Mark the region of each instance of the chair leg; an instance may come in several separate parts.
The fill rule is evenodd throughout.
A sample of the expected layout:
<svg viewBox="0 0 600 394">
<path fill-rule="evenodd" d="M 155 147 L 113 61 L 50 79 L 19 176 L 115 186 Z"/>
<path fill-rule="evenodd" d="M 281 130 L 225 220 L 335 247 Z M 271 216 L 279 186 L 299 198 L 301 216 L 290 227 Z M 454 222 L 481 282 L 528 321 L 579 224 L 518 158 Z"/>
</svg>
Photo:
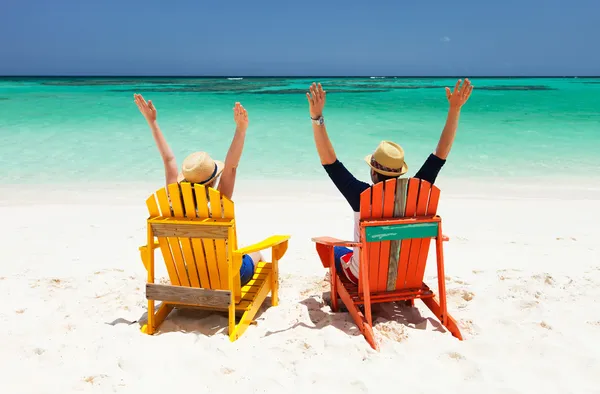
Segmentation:
<svg viewBox="0 0 600 394">
<path fill-rule="evenodd" d="M 262 305 L 267 296 L 272 290 L 272 278 L 266 278 L 257 292 L 252 301 L 249 308 L 243 314 L 240 319 L 239 323 L 235 326 L 235 305 L 230 306 L 229 321 L 229 336 L 231 343 L 238 339 L 245 332 L 249 325 L 253 323 L 253 319 L 256 314 Z M 234 328 L 230 329 L 232 324 L 234 324 Z M 233 308 L 233 314 L 231 311 Z"/>
<path fill-rule="evenodd" d="M 278 261 L 274 259 L 273 260 L 272 264 L 271 295 L 271 305 L 273 306 L 277 306 L 278 304 L 278 297 L 279 283 L 278 278 L 279 280 L 278 269 Z"/>
<path fill-rule="evenodd" d="M 336 266 L 331 266 L 330 269 L 330 288 L 331 308 L 332 312 L 338 312 L 338 301 L 337 278 L 337 273 L 335 267 Z"/>
<path fill-rule="evenodd" d="M 425 304 L 440 321 L 448 330 L 452 335 L 462 341 L 463 339 L 462 335 L 454 318 L 447 313 L 443 316 L 440 303 L 435 297 L 431 298 L 427 298 L 421 299 Z M 443 320 L 443 317 L 446 317 L 445 324 Z"/>
<path fill-rule="evenodd" d="M 335 279 L 337 284 L 339 295 L 342 301 L 350 313 L 353 319 L 366 340 L 373 349 L 379 351 L 379 348 L 375 340 L 374 333 L 372 327 L 367 320 L 364 315 L 353 302 L 351 297 L 339 279 L 336 277 Z"/>
<path fill-rule="evenodd" d="M 173 309 L 173 306 L 169 304 L 163 302 L 156 312 L 154 314 L 154 300 L 149 300 L 148 311 L 148 320 L 147 324 L 143 325 L 141 329 L 144 333 L 151 335 L 155 333 L 166 318 Z"/>
</svg>

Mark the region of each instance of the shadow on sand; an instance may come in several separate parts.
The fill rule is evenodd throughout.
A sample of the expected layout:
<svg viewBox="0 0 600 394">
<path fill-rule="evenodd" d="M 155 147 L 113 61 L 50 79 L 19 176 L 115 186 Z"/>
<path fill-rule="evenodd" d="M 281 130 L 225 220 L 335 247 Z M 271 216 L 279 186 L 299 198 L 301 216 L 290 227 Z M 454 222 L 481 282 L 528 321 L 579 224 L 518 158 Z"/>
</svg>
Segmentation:
<svg viewBox="0 0 600 394">
<path fill-rule="evenodd" d="M 207 336 L 212 336 L 216 334 L 220 334 L 227 335 L 228 325 L 228 314 L 224 311 L 218 311 L 204 310 L 190 307 L 188 308 L 174 308 L 169 314 L 165 320 L 159 327 L 154 335 L 158 335 L 171 332 L 195 333 Z M 125 319 L 119 318 L 111 322 L 105 323 L 110 325 L 125 324 L 131 325 L 137 322 L 140 328 L 147 323 L 147 312 L 146 310 L 137 321 L 129 321 Z M 271 297 L 267 297 L 259 310 L 255 316 L 253 321 L 258 321 L 265 310 L 271 307 Z M 242 316 L 242 311 L 236 313 L 236 325 Z M 155 307 L 155 311 L 162 305 L 158 302 Z"/>
<path fill-rule="evenodd" d="M 362 335 L 354 321 L 341 300 L 338 303 L 338 312 L 332 312 L 330 306 L 330 292 L 324 292 L 320 298 L 318 295 L 313 295 L 299 302 L 306 307 L 310 319 L 313 325 L 302 322 L 298 322 L 288 328 L 276 331 L 268 331 L 265 336 L 273 335 L 300 327 L 305 327 L 311 329 L 321 329 L 327 326 L 332 326 L 351 336 Z M 425 330 L 430 329 L 434 331 L 445 333 L 446 329 L 442 326 L 440 322 L 433 317 L 422 317 L 419 307 L 426 308 L 420 301 L 416 301 L 415 307 L 411 307 L 404 302 L 396 302 L 381 304 L 374 304 L 372 308 L 372 315 L 375 331 L 379 324 L 385 323 L 391 321 L 397 322 L 411 329 Z"/>
</svg>

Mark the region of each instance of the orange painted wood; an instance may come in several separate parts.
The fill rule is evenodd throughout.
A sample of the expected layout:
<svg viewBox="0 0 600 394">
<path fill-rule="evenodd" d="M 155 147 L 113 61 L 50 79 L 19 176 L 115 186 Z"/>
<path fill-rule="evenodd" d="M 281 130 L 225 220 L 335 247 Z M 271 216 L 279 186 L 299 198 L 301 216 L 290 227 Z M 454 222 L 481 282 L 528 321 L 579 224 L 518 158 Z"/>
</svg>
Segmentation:
<svg viewBox="0 0 600 394">
<path fill-rule="evenodd" d="M 335 278 L 339 294 L 340 297 L 347 308 L 354 321 L 358 328 L 364 336 L 367 341 L 373 349 L 378 350 L 378 347 L 375 341 L 374 335 L 371 327 L 366 320 L 364 315 L 357 307 L 353 302 L 350 295 L 342 283 L 339 278 Z"/>
<path fill-rule="evenodd" d="M 361 220 L 370 218 L 371 216 L 371 205 L 372 197 L 371 199 L 372 192 L 372 188 L 368 188 L 370 189 L 367 189 L 361 193 L 360 206 L 360 218 Z"/>
<path fill-rule="evenodd" d="M 425 270 L 430 247 L 431 240 L 430 238 L 426 238 L 419 241 L 421 242 L 417 264 L 415 271 L 415 280 L 411 284 L 418 286 L 423 280 Z M 431 186 L 428 205 L 426 213 L 427 216 L 434 215 L 437 213 L 437 209 L 440 195 L 440 190 L 435 186 Z M 407 286 L 409 285 L 407 282 Z"/>
<path fill-rule="evenodd" d="M 422 239 L 413 239 L 410 252 L 405 286 L 409 288 L 419 286 L 422 282 L 423 277 L 418 278 L 417 273 L 420 251 L 421 251 Z M 421 180 L 417 200 L 416 216 L 420 217 L 426 215 L 431 185 L 429 182 Z"/>
<path fill-rule="evenodd" d="M 360 206 L 360 219 L 362 220 L 370 218 L 371 212 L 371 204 L 372 188 L 369 188 L 361 193 Z M 359 291 L 362 292 L 363 284 L 361 279 L 362 275 L 360 271 L 360 263 L 359 266 L 359 273 L 358 277 L 359 281 Z M 367 245 L 363 245 L 363 247 L 366 250 Z"/>
<path fill-rule="evenodd" d="M 396 289 L 401 289 L 405 287 L 405 282 L 407 275 L 407 271 L 409 263 L 409 259 L 412 243 L 411 239 L 401 241 L 400 254 L 398 264 L 398 271 L 396 283 Z M 408 188 L 406 202 L 405 213 L 404 218 L 414 217 L 416 213 L 418 192 L 420 180 L 412 177 L 408 183 Z"/>
<path fill-rule="evenodd" d="M 379 277 L 378 277 L 380 262 L 380 252 L 381 242 L 371 242 L 366 243 L 368 260 L 367 267 L 369 271 L 369 287 L 372 292 L 377 288 Z M 372 193 L 371 214 L 370 219 L 378 219 L 382 218 L 383 212 L 383 200 L 384 184 L 383 182 L 379 182 L 372 187 Z"/>
<path fill-rule="evenodd" d="M 376 283 L 377 284 L 371 288 L 371 292 L 382 291 L 386 290 L 388 273 L 390 247 L 391 241 L 382 241 L 380 246 L 378 276 Z M 396 189 L 396 179 L 391 179 L 386 181 L 384 186 L 383 209 L 382 218 L 393 218 L 394 213 L 394 209 Z"/>
</svg>

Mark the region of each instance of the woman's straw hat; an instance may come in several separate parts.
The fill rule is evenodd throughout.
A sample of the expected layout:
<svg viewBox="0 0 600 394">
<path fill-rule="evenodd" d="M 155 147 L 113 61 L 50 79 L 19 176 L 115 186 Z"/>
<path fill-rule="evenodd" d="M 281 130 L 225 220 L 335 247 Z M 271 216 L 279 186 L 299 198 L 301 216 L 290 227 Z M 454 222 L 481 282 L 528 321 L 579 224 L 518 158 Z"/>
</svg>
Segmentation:
<svg viewBox="0 0 600 394">
<path fill-rule="evenodd" d="M 209 183 L 221 174 L 224 168 L 224 163 L 218 160 L 214 160 L 205 152 L 194 152 L 185 158 L 182 165 L 182 172 L 179 176 L 178 182 L 185 181 L 192 183 L 206 184 Z"/>
<path fill-rule="evenodd" d="M 370 167 L 376 172 L 386 176 L 400 176 L 404 174 L 408 171 L 408 167 L 405 161 L 404 151 L 400 145 L 390 141 L 382 141 L 375 150 L 373 154 L 366 156 L 365 160 Z"/>
</svg>

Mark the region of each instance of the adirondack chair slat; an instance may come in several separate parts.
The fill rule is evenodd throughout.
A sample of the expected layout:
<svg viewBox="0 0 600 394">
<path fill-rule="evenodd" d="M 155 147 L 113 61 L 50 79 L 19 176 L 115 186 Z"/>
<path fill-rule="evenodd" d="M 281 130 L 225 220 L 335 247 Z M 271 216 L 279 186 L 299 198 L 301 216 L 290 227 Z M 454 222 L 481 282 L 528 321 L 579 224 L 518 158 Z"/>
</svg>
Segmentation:
<svg viewBox="0 0 600 394">
<path fill-rule="evenodd" d="M 390 242 L 390 253 L 387 278 L 386 289 L 388 291 L 394 290 L 396 286 L 396 282 L 398 274 L 398 267 L 400 252 L 401 240 L 394 240 Z M 407 191 L 408 179 L 404 178 L 402 179 L 397 179 L 394 206 L 394 217 L 403 217 L 405 212 Z"/>
<path fill-rule="evenodd" d="M 427 257 L 428 259 L 431 238 L 422 238 L 419 250 L 419 254 L 416 266 L 415 277 L 415 281 L 411 283 L 421 284 L 426 267 Z M 436 186 L 432 185 L 430 190 L 429 199 L 426 211 L 426 216 L 432 216 L 437 214 L 437 210 L 440 194 L 440 190 Z"/>
<path fill-rule="evenodd" d="M 397 277 L 395 289 L 399 289 L 404 288 L 409 264 L 409 259 L 411 251 L 412 239 L 406 239 L 401 241 Z M 407 194 L 404 215 L 403 217 L 414 217 L 416 212 L 417 201 L 419 185 L 419 179 L 412 178 L 408 180 L 407 190 Z"/>
<path fill-rule="evenodd" d="M 173 285 L 180 285 L 181 283 L 178 276 L 177 270 L 171 249 L 171 243 L 169 238 L 164 238 L 160 237 L 159 240 L 160 247 L 168 274 L 170 281 Z M 170 216 L 170 211 L 171 209 L 168 201 L 168 197 L 165 189 L 161 189 L 156 193 L 156 197 L 161 211 L 161 216 L 166 217 Z"/>
<path fill-rule="evenodd" d="M 190 282 L 193 287 L 198 287 L 209 288 L 209 283 L 205 265 L 204 253 L 201 241 L 195 237 L 187 239 L 188 246 L 185 248 L 191 248 L 191 255 L 187 252 L 186 260 L 188 267 L 188 271 L 190 275 Z M 194 194 L 191 185 L 186 182 L 180 185 L 184 204 L 186 218 L 193 219 L 197 217 Z"/>
<path fill-rule="evenodd" d="M 198 286 L 204 288 L 210 288 L 210 281 L 209 281 L 202 241 L 196 237 L 192 237 L 190 240 L 191 247 L 193 255 L 192 254 L 193 259 L 189 261 L 189 257 L 186 257 L 191 280 L 192 286 Z M 194 191 L 189 183 L 182 183 L 181 188 L 185 211 L 185 217 L 190 219 L 197 218 L 197 210 Z M 196 285 L 196 279 L 191 278 L 193 276 L 197 279 L 198 285 Z"/>
<path fill-rule="evenodd" d="M 215 246 L 217 266 L 221 288 L 229 288 L 228 279 L 228 265 L 225 239 L 219 240 L 215 239 Z M 210 188 L 209 193 L 211 216 L 213 218 L 222 218 L 223 216 L 221 204 L 221 195 L 217 190 Z"/>
<path fill-rule="evenodd" d="M 185 264 L 183 255 L 178 237 L 167 237 L 172 253 L 180 284 L 183 286 L 190 286 L 190 282 Z M 176 185 L 168 185 L 168 197 L 159 197 L 159 201 L 162 198 L 167 198 L 167 205 L 169 197 L 170 197 L 172 209 L 168 209 L 167 212 L 163 212 L 163 216 L 167 216 L 165 213 L 168 213 L 168 217 L 174 217 L 174 211 L 177 207 L 178 212 L 182 214 L 181 198 L 178 186 Z"/>
<path fill-rule="evenodd" d="M 192 287 L 199 287 L 200 284 L 196 268 L 194 255 L 189 237 L 183 237 L 179 236 L 178 240 L 181 246 L 186 271 L 189 282 Z M 173 213 L 173 217 L 182 218 L 184 217 L 183 206 L 186 206 L 186 211 L 188 210 L 190 203 L 193 208 L 193 201 L 186 201 L 186 195 L 184 194 L 183 185 L 182 186 L 181 194 L 180 198 L 172 198 Z M 179 189 L 178 185 L 174 184 L 168 186 L 169 195 L 174 196 L 176 195 L 173 193 L 179 193 Z M 189 184 L 185 184 L 190 194 L 191 196 L 191 189 Z M 196 210 L 192 208 L 192 213 Z M 184 204 L 182 207 L 182 199 Z"/>
<path fill-rule="evenodd" d="M 223 217 L 227 219 L 234 219 L 234 202 L 223 196 L 222 198 L 223 208 Z M 241 296 L 240 287 L 241 283 L 241 279 L 239 275 L 235 275 L 233 278 L 234 295 L 239 302 Z M 233 242 L 233 248 L 238 250 L 237 237 L 234 233 L 234 239 L 227 242 Z"/>
<path fill-rule="evenodd" d="M 406 288 L 418 287 L 422 282 L 422 278 L 417 277 L 418 269 L 418 265 L 422 242 L 422 239 L 414 239 L 411 244 L 411 250 L 408 265 L 409 265 L 405 285 Z M 426 181 L 420 180 L 419 191 L 418 191 L 416 212 L 415 216 L 422 217 L 426 215 L 431 187 L 430 183 Z"/>
<path fill-rule="evenodd" d="M 371 290 L 372 289 L 377 287 L 380 263 L 380 255 L 381 243 L 371 243 L 367 244 L 367 254 L 369 257 L 369 263 L 368 267 L 369 271 L 369 282 Z M 380 219 L 383 214 L 383 203 L 384 182 L 376 183 L 372 188 L 372 193 L 371 212 L 370 219 Z"/>
<path fill-rule="evenodd" d="M 220 278 L 216 261 L 215 244 L 213 239 L 202 239 L 205 260 L 211 289 L 221 289 L 223 288 L 220 283 Z M 198 210 L 198 218 L 210 218 L 210 212 L 208 206 L 208 201 L 205 186 L 197 184 L 194 187 Z"/>
<path fill-rule="evenodd" d="M 372 189 L 370 188 L 366 190 L 361 194 L 360 205 L 360 211 L 359 215 L 361 220 L 368 218 L 371 214 L 371 203 Z M 363 291 L 363 283 L 359 281 L 359 291 Z M 360 271 L 359 274 L 360 277 Z"/>
<path fill-rule="evenodd" d="M 375 291 L 382 291 L 386 289 L 387 283 L 389 260 L 391 241 L 382 241 L 380 248 L 379 259 L 378 276 L 376 280 L 372 280 L 373 285 L 371 288 Z M 395 201 L 396 185 L 396 179 L 391 179 L 386 181 L 384 185 L 383 207 L 382 218 L 393 218 Z"/>
<path fill-rule="evenodd" d="M 148 301 L 148 322 L 142 326 L 142 332 L 153 334 L 175 306 L 228 311 L 228 328 L 230 341 L 234 341 L 244 333 L 269 293 L 271 293 L 271 305 L 276 305 L 278 287 L 277 262 L 286 253 L 289 236 L 275 235 L 248 247 L 238 249 L 235 228 L 234 204 L 231 200 L 224 198 L 217 190 L 199 185 L 192 186 L 185 182 L 181 184 L 173 184 L 158 190 L 146 200 L 149 216 L 147 223 L 147 245 L 140 247 L 141 257 L 148 274 L 146 297 Z M 242 254 L 267 249 L 272 248 L 273 262 L 257 262 L 255 271 L 250 281 L 241 288 L 239 270 L 229 271 L 229 263 L 234 256 L 240 262 Z M 154 284 L 154 254 L 156 247 L 162 250 L 171 285 Z M 236 312 L 242 312 L 240 320 L 236 324 Z M 163 302 L 155 311 L 155 300 Z M 207 199 L 207 190 L 210 197 L 210 211 Z"/>
</svg>

